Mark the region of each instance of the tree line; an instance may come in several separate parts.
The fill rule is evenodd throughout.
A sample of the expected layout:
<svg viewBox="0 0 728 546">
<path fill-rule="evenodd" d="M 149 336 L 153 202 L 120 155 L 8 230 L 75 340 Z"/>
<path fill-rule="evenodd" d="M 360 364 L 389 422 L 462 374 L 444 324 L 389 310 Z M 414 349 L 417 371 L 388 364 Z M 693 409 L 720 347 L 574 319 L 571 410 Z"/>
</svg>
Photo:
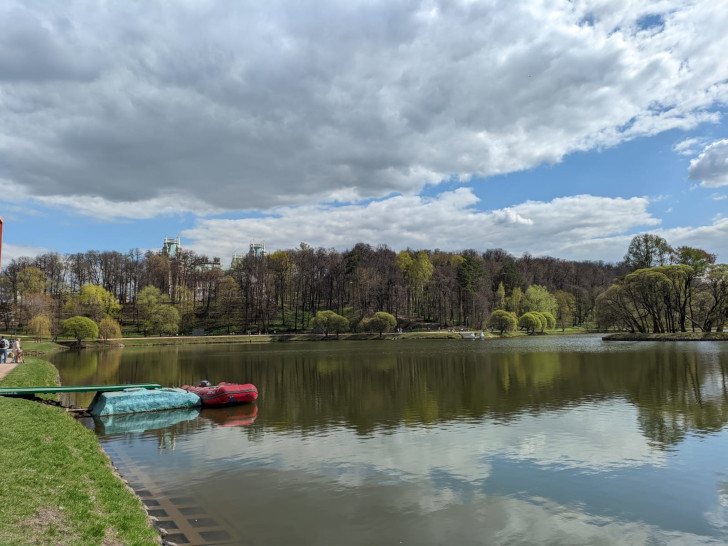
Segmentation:
<svg viewBox="0 0 728 546">
<path fill-rule="evenodd" d="M 388 328 L 391 321 L 380 314 L 391 315 L 399 328 L 491 328 L 502 333 L 517 328 L 533 333 L 549 328 L 579 326 L 661 332 L 722 329 L 728 313 L 728 267 L 704 250 L 688 247 L 673 248 L 658 236 L 646 234 L 633 238 L 623 261 L 613 264 L 597 261 L 573 261 L 525 254 L 518 258 L 501 249 L 479 251 L 405 250 L 396 252 L 385 245 L 376 246 L 360 243 L 344 252 L 305 245 L 264 255 L 251 254 L 238 258 L 225 270 L 218 261 L 183 249 L 171 257 L 161 252 L 92 251 L 63 255 L 56 253 L 13 259 L 0 275 L 0 321 L 7 331 L 16 327 L 60 334 L 63 321 L 76 316 L 86 317 L 101 327 L 100 334 L 112 338 L 119 331 L 147 334 L 191 333 L 200 329 L 210 333 L 339 331 Z"/>
<path fill-rule="evenodd" d="M 27 327 L 35 317 L 47 317 L 50 332 L 59 334 L 62 321 L 75 316 L 86 316 L 98 324 L 105 316 L 115 320 L 124 332 L 155 333 L 189 333 L 198 328 L 211 332 L 303 332 L 320 325 L 313 320 L 320 311 L 330 311 L 345 318 L 354 327 L 382 312 L 394 316 L 400 328 L 440 327 L 485 328 L 493 310 L 507 310 L 518 315 L 535 308 L 531 297 L 540 290 L 552 296 L 546 310 L 564 327 L 594 324 L 597 298 L 618 277 L 628 272 L 628 265 L 588 261 L 573 261 L 525 254 L 518 258 L 501 249 L 479 251 L 405 250 L 397 252 L 384 245 L 357 244 L 345 251 L 317 248 L 302 243 L 298 248 L 276 251 L 267 255 L 245 255 L 226 269 L 204 255 L 181 250 L 173 257 L 150 251 L 93 251 L 63 255 L 52 253 L 13 259 L 0 275 L 0 321 L 6 329 Z"/>
<path fill-rule="evenodd" d="M 662 333 L 696 331 L 709 332 L 713 330 L 723 331 L 728 315 L 728 264 L 715 264 L 716 256 L 701 249 L 684 246 L 673 248 L 660 236 L 645 234 L 633 238 L 624 260 L 631 272 L 617 279 L 597 300 L 596 320 L 603 327 L 615 327 L 633 332 L 648 333 Z"/>
</svg>

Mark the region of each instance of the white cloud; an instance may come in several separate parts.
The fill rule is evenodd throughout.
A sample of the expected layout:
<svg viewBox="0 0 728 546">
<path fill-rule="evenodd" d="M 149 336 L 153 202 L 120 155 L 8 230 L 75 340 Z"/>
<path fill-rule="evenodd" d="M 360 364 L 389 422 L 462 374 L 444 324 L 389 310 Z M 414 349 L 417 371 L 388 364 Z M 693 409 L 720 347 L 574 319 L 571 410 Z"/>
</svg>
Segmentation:
<svg viewBox="0 0 728 546">
<path fill-rule="evenodd" d="M 688 156 L 696 154 L 696 147 L 703 145 L 703 140 L 698 138 L 689 138 L 675 144 L 672 150 L 681 155 Z"/>
<path fill-rule="evenodd" d="M 689 179 L 699 181 L 701 186 L 714 188 L 717 187 L 728 186 L 728 138 L 709 144 L 704 149 L 696 159 L 691 160 L 689 170 Z"/>
<path fill-rule="evenodd" d="M 162 215 L 172 215 L 184 213 L 192 213 L 200 215 L 220 213 L 222 209 L 216 209 L 190 195 L 176 194 L 170 194 L 149 199 L 142 199 L 135 201 L 114 202 L 97 196 L 84 196 L 80 195 L 39 197 L 32 199 L 44 205 L 66 210 L 76 214 L 93 218 L 114 221 L 136 220 L 153 218 Z"/>
<path fill-rule="evenodd" d="M 711 224 L 692 227 L 688 226 L 665 229 L 651 230 L 651 232 L 665 238 L 673 247 L 682 246 L 690 246 L 704 249 L 709 252 L 717 254 L 719 262 L 725 262 L 728 255 L 728 217 L 718 216 L 713 219 Z"/>
<path fill-rule="evenodd" d="M 535 255 L 549 255 L 563 258 L 620 260 L 629 242 L 628 231 L 643 226 L 652 226 L 660 223 L 647 210 L 650 201 L 642 196 L 626 199 L 581 195 L 558 198 L 548 202 L 529 201 L 508 208 L 490 211 L 476 211 L 477 197 L 470 188 L 461 188 L 430 198 L 400 195 L 362 205 L 280 207 L 261 217 L 232 220 L 218 219 L 201 219 L 195 228 L 183 231 L 181 235 L 197 252 L 228 257 L 234 252 L 246 249 L 250 241 L 264 240 L 269 250 L 292 248 L 302 241 L 317 247 L 347 249 L 359 241 L 375 245 L 385 241 L 394 248 L 437 248 L 453 250 L 498 248 L 504 247 L 517 255 L 527 251 Z"/>
<path fill-rule="evenodd" d="M 415 194 L 424 186 L 454 176 L 463 180 L 558 162 L 570 152 L 614 145 L 627 139 L 719 120 L 715 107 L 728 100 L 728 4 L 714 1 L 511 2 L 496 6 L 467 2 L 318 2 L 314 5 L 275 1 L 260 3 L 111 3 L 96 5 L 70 1 L 52 7 L 10 0 L 0 8 L 0 176 L 25 187 L 29 195 L 85 209 L 87 214 L 117 216 L 106 201 L 121 209 L 137 208 L 141 217 L 166 212 L 185 202 L 196 201 L 195 210 L 248 210 L 327 201 L 351 202 L 398 193 Z M 639 22 L 651 14 L 660 22 L 647 28 Z M 81 205 L 91 195 L 98 200 Z"/>
<path fill-rule="evenodd" d="M 49 252 L 47 248 L 3 243 L 2 248 L 2 256 L 1 258 L 2 262 L 0 265 L 5 266 L 10 263 L 11 260 L 23 257 L 34 257 Z"/>
</svg>

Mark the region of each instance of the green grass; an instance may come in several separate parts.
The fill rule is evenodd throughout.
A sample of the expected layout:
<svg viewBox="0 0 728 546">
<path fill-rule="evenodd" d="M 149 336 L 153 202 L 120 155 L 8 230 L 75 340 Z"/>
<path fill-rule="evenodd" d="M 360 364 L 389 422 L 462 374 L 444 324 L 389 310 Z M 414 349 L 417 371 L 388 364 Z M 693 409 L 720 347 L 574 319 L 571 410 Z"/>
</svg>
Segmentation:
<svg viewBox="0 0 728 546">
<path fill-rule="evenodd" d="M 0 382 L 0 387 L 47 386 L 54 386 L 59 384 L 58 377 L 58 371 L 53 365 L 46 361 L 35 357 L 25 356 L 24 358 L 25 362 L 20 364 Z M 38 397 L 48 400 L 58 401 L 58 395 L 54 394 L 43 394 Z M 11 399 L 0 398 L 0 402 Z"/>
<path fill-rule="evenodd" d="M 0 459 L 3 463 L 0 475 L 0 504 L 2 511 L 0 522 L 0 544 L 54 544 L 83 545 L 160 544 L 159 534 L 151 526 L 141 502 L 115 474 L 108 459 L 101 449 L 94 434 L 72 418 L 62 408 L 28 400 L 0 397 Z M 27 357 L 26 363 L 18 365 L 0 384 L 4 387 L 57 384 L 57 371 L 51 364 L 39 358 Z"/>
</svg>

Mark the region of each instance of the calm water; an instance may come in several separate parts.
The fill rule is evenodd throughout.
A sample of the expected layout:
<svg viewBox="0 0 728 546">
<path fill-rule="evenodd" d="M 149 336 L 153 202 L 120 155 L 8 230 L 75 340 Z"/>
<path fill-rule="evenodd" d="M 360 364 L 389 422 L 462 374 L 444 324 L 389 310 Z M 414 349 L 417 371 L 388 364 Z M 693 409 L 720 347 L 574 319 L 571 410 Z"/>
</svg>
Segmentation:
<svg viewBox="0 0 728 546">
<path fill-rule="evenodd" d="M 95 424 L 102 446 L 177 542 L 217 544 L 682 544 L 728 544 L 728 343 L 604 343 L 597 337 L 541 337 L 504 340 L 341 342 L 256 345 L 214 345 L 60 354 L 55 360 L 64 384 L 158 382 L 168 387 L 206 380 L 256 383 L 261 394 L 257 404 L 225 409 L 117 416 Z"/>
</svg>

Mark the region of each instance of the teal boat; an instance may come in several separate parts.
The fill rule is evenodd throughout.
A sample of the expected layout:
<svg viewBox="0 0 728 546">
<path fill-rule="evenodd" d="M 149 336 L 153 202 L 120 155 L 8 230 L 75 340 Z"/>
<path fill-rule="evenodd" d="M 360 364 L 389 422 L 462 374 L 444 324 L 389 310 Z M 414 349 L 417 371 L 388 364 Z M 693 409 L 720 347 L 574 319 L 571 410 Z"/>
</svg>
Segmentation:
<svg viewBox="0 0 728 546">
<path fill-rule="evenodd" d="M 163 388 L 157 389 L 131 388 L 115 392 L 98 392 L 88 409 L 88 413 L 95 417 L 108 415 L 145 412 L 182 408 L 196 407 L 201 405 L 201 400 L 199 396 L 178 388 Z"/>
</svg>

